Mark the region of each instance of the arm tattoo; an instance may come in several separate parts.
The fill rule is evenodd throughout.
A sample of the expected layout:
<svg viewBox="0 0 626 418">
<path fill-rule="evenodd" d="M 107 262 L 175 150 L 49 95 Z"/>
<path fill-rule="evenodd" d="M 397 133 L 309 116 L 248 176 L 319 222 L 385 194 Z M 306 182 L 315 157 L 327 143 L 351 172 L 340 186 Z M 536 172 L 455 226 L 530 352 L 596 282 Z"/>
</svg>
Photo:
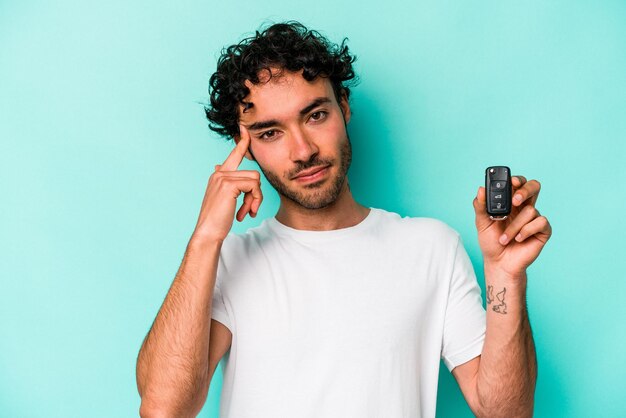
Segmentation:
<svg viewBox="0 0 626 418">
<path fill-rule="evenodd" d="M 506 288 L 503 288 L 503 290 L 495 295 L 500 304 L 491 306 L 493 311 L 502 314 L 507 314 L 506 310 L 507 306 L 504 300 L 506 292 Z M 494 301 L 493 292 L 493 286 L 487 286 L 487 295 L 486 293 L 487 300 L 487 304 L 490 305 Z"/>
</svg>

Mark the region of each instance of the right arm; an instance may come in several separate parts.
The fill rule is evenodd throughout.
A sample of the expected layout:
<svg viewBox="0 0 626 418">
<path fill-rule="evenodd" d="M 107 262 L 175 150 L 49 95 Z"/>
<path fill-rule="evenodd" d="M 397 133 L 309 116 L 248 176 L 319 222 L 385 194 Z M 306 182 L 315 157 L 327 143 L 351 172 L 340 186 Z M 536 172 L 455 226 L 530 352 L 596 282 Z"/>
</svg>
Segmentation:
<svg viewBox="0 0 626 418">
<path fill-rule="evenodd" d="M 231 229 L 239 195 L 244 192 L 244 201 L 235 217 L 241 222 L 247 213 L 255 217 L 262 200 L 260 185 L 260 172 L 237 170 L 249 146 L 250 137 L 245 127 L 240 127 L 241 139 L 223 164 L 217 167 L 209 180 L 196 227 L 187 247 L 182 263 L 161 307 L 141 347 L 137 361 L 137 385 L 141 399 L 140 416 L 145 417 L 173 416 L 178 417 L 195 417 L 201 409 L 206 399 L 210 382 L 218 362 L 230 346 L 232 335 L 224 325 L 211 319 L 212 301 L 219 257 L 223 241 Z"/>
<path fill-rule="evenodd" d="M 209 337 L 211 330 L 211 313 L 213 292 L 221 243 L 217 242 L 201 242 L 191 239 L 178 272 L 141 348 L 137 362 L 137 382 L 139 393 L 142 399 L 140 413 L 141 417 L 154 416 L 195 416 L 201 409 L 206 399 L 212 373 L 209 377 Z"/>
</svg>

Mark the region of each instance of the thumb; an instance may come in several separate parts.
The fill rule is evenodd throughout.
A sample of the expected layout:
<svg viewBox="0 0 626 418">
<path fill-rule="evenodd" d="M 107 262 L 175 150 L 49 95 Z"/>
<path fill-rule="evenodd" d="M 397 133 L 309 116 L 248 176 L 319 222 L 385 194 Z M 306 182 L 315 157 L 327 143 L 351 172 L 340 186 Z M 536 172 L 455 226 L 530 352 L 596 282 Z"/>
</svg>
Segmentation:
<svg viewBox="0 0 626 418">
<path fill-rule="evenodd" d="M 475 210 L 476 218 L 476 226 L 479 231 L 482 230 L 488 226 L 493 222 L 490 218 L 486 211 L 486 191 L 484 187 L 480 186 L 478 189 L 477 194 L 473 201 L 473 205 Z"/>
</svg>

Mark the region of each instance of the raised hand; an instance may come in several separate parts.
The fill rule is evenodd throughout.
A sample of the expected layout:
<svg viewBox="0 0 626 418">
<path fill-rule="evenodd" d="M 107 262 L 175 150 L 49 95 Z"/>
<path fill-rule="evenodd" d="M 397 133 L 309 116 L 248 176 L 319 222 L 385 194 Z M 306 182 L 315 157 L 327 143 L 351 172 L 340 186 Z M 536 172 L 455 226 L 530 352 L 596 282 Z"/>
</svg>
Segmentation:
<svg viewBox="0 0 626 418">
<path fill-rule="evenodd" d="M 251 140 L 248 130 L 241 124 L 238 143 L 221 165 L 216 165 L 214 173 L 210 176 L 196 227 L 193 234 L 194 238 L 216 240 L 220 242 L 224 240 L 232 227 L 238 197 L 243 191 L 244 200 L 236 215 L 237 220 L 241 222 L 247 213 L 254 218 L 257 214 L 263 198 L 260 186 L 260 173 L 255 170 L 237 170 L 247 152 Z"/>
<path fill-rule="evenodd" d="M 535 260 L 552 234 L 552 228 L 546 217 L 541 215 L 535 206 L 541 188 L 540 183 L 536 180 L 527 181 L 524 176 L 511 176 L 513 197 L 511 212 L 508 218 L 502 221 L 491 220 L 486 212 L 486 196 L 484 187 L 479 187 L 477 195 L 473 202 L 476 215 L 476 226 L 478 233 L 478 238 L 485 264 L 491 267 L 495 267 L 512 276 L 516 276 L 524 272 L 529 265 Z M 520 199 L 516 199 L 519 194 Z"/>
</svg>

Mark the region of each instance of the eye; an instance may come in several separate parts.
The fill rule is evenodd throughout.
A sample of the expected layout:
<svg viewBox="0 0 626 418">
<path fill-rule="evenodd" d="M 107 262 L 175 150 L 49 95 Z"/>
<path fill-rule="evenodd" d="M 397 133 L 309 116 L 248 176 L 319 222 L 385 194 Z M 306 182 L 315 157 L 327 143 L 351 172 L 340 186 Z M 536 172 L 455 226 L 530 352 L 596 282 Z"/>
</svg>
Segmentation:
<svg viewBox="0 0 626 418">
<path fill-rule="evenodd" d="M 275 130 L 269 130 L 264 132 L 257 137 L 260 139 L 272 139 L 275 135 Z"/>
<path fill-rule="evenodd" d="M 315 121 L 318 121 L 324 119 L 328 113 L 329 112 L 323 111 L 317 111 L 311 114 L 311 119 Z"/>
</svg>

